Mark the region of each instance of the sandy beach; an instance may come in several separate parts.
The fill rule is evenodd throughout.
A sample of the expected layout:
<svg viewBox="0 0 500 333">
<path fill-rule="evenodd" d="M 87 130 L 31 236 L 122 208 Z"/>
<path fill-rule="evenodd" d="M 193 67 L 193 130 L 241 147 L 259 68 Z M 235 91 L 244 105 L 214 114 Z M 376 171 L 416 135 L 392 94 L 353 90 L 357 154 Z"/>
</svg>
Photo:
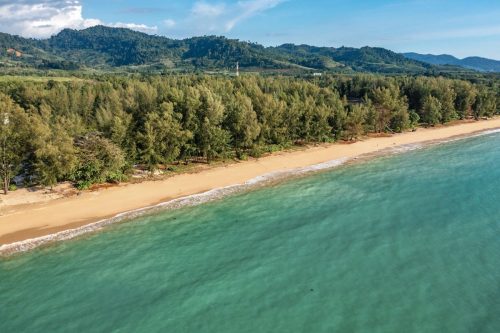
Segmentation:
<svg viewBox="0 0 500 333">
<path fill-rule="evenodd" d="M 57 196 L 41 202 L 21 204 L 4 207 L 0 220 L 0 245 L 4 245 L 53 234 L 60 231 L 71 229 L 114 216 L 121 213 L 155 205 L 169 200 L 236 184 L 241 184 L 258 176 L 278 171 L 286 171 L 344 158 L 349 159 L 403 145 L 416 144 L 445 139 L 500 128 L 500 117 L 492 120 L 462 123 L 451 126 L 425 129 L 384 137 L 371 138 L 351 144 L 329 144 L 296 151 L 278 153 L 258 159 L 219 166 L 195 173 L 181 174 L 159 181 L 151 181 L 114 187 L 93 192 L 84 192 L 80 195 L 62 198 Z"/>
</svg>

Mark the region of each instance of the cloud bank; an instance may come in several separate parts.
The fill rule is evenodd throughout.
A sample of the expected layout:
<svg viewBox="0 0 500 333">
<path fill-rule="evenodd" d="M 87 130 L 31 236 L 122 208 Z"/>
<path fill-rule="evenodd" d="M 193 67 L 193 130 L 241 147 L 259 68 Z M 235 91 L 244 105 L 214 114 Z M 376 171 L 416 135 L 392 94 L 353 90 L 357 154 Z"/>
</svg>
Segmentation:
<svg viewBox="0 0 500 333">
<path fill-rule="evenodd" d="M 150 33 L 154 33 L 159 29 L 155 26 L 148 26 L 143 24 L 115 22 L 117 23 L 105 23 L 98 19 L 88 18 L 84 18 L 82 12 L 83 8 L 80 0 L 22 0 L 12 1 L 0 0 L 0 31 L 23 36 L 23 37 L 44 38 L 55 34 L 65 28 L 80 29 L 102 24 L 114 27 L 123 27 L 145 32 Z"/>
<path fill-rule="evenodd" d="M 172 18 L 168 17 L 154 25 L 132 22 L 104 22 L 97 18 L 90 18 L 84 17 L 82 0 L 0 0 L 0 31 L 25 37 L 40 38 L 47 38 L 66 28 L 77 29 L 82 29 L 98 25 L 127 28 L 151 34 L 162 31 L 184 36 L 201 35 L 209 33 L 227 33 L 231 31 L 241 23 L 251 18 L 275 7 L 288 0 L 245 0 L 235 1 L 201 0 L 195 1 L 187 12 L 181 17 Z M 149 12 L 144 9 L 140 9 L 140 13 Z"/>
</svg>

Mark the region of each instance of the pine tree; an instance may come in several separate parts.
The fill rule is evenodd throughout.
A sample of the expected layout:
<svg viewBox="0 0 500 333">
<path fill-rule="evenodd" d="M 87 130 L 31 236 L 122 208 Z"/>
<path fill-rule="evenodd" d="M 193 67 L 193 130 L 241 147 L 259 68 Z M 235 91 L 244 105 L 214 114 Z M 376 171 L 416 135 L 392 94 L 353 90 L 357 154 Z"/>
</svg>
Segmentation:
<svg viewBox="0 0 500 333">
<path fill-rule="evenodd" d="M 27 141 L 29 140 L 28 121 L 25 113 L 10 97 L 0 92 L 0 179 L 2 183 L 2 188 L 5 195 L 7 195 L 9 190 L 11 180 L 20 170 L 27 155 Z"/>
<path fill-rule="evenodd" d="M 176 114 L 173 109 L 173 104 L 165 102 L 160 106 L 160 113 L 149 113 L 146 118 L 146 122 L 144 128 L 144 132 L 139 134 L 138 138 L 141 149 L 140 156 L 142 162 L 146 164 L 151 171 L 155 170 L 159 164 L 164 164 L 173 162 L 180 156 L 181 150 L 191 135 L 188 131 L 183 131 L 179 122 L 180 114 Z"/>
<path fill-rule="evenodd" d="M 238 92 L 231 104 L 226 111 L 225 128 L 227 128 L 232 135 L 232 145 L 238 150 L 244 150 L 252 147 L 260 133 L 261 129 L 257 119 L 257 115 L 254 110 L 252 102 L 250 98 Z"/>
<path fill-rule="evenodd" d="M 365 133 L 365 128 L 364 126 L 368 112 L 367 107 L 363 104 L 356 104 L 351 107 L 350 113 L 349 111 L 346 121 L 344 135 L 345 139 L 349 140 L 356 140 Z"/>
<path fill-rule="evenodd" d="M 57 123 L 52 126 L 46 123 L 38 116 L 32 116 L 30 119 L 31 134 L 33 138 L 31 150 L 33 150 L 33 171 L 39 183 L 43 185 L 53 187 L 58 181 L 66 179 L 71 173 L 75 167 L 77 162 L 76 153 L 73 143 L 73 139 L 69 135 L 61 124 Z"/>
<path fill-rule="evenodd" d="M 441 122 L 441 113 L 442 105 L 438 99 L 430 95 L 428 95 L 424 100 L 421 112 L 422 116 L 422 121 L 429 125 L 429 126 L 433 126 Z"/>
</svg>

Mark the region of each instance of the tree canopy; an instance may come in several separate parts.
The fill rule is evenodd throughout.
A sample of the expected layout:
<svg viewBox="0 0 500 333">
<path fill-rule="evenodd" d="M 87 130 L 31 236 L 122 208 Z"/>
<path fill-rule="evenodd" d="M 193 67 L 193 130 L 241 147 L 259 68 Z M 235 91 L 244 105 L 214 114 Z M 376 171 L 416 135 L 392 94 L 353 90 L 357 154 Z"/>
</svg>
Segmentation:
<svg viewBox="0 0 500 333">
<path fill-rule="evenodd" d="M 120 181 L 125 178 L 128 170 L 135 165 L 142 165 L 152 172 L 169 164 L 203 160 L 207 162 L 222 158 L 244 158 L 249 155 L 255 156 L 296 144 L 357 139 L 370 132 L 401 132 L 415 127 L 418 122 L 431 127 L 457 119 L 490 117 L 500 113 L 499 81 L 475 82 L 437 77 L 389 77 L 370 75 L 340 76 L 327 75 L 321 78 L 263 77 L 256 75 L 247 75 L 237 78 L 223 76 L 184 75 L 132 77 L 110 75 L 62 82 L 54 80 L 5 80 L 0 82 L 0 175 L 5 193 L 15 176 L 22 176 L 26 184 L 39 184 L 51 187 L 60 181 L 72 180 L 79 188 L 85 188 L 95 183 Z"/>
</svg>

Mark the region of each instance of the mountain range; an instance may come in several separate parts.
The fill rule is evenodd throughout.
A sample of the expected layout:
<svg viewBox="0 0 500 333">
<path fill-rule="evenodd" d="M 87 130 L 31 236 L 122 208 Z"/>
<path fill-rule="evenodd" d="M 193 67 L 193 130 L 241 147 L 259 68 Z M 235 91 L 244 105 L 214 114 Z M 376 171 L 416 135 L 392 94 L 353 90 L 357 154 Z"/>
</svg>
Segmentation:
<svg viewBox="0 0 500 333">
<path fill-rule="evenodd" d="M 487 72 L 500 72 L 500 61 L 479 57 L 469 57 L 462 59 L 457 58 L 451 55 L 443 54 L 442 55 L 422 54 L 414 53 L 411 52 L 402 54 L 409 59 L 423 62 L 434 65 L 449 65 L 458 66 L 478 71 Z"/>
<path fill-rule="evenodd" d="M 425 59 L 412 59 L 410 54 L 399 54 L 386 49 L 373 47 L 352 48 L 348 47 L 319 47 L 304 45 L 285 44 L 277 47 L 265 47 L 256 43 L 242 41 L 215 36 L 196 37 L 180 40 L 155 35 L 151 35 L 127 29 L 97 26 L 81 30 L 65 29 L 50 38 L 41 40 L 24 38 L 0 32 L 0 72 L 14 68 L 45 69 L 120 71 L 234 71 L 237 62 L 243 71 L 306 72 L 338 72 L 342 73 L 365 72 L 391 74 L 403 73 L 408 74 L 425 74 L 464 70 L 454 64 L 444 66 L 440 63 L 435 64 Z"/>
</svg>

